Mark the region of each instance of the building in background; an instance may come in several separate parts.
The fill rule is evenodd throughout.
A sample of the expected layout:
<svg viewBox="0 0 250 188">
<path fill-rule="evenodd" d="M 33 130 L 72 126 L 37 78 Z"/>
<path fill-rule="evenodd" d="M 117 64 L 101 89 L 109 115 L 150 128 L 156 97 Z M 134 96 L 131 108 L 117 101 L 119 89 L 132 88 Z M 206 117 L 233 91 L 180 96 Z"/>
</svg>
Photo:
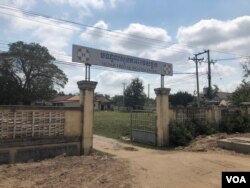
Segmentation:
<svg viewBox="0 0 250 188">
<path fill-rule="evenodd" d="M 78 96 L 72 96 L 66 95 L 64 96 L 58 96 L 56 97 L 52 100 L 50 102 L 52 106 L 56 106 L 73 107 L 79 107 L 80 105 L 80 97 Z M 99 111 L 113 110 L 113 104 L 111 100 L 106 97 L 101 95 L 96 95 L 94 99 L 94 110 Z"/>
</svg>

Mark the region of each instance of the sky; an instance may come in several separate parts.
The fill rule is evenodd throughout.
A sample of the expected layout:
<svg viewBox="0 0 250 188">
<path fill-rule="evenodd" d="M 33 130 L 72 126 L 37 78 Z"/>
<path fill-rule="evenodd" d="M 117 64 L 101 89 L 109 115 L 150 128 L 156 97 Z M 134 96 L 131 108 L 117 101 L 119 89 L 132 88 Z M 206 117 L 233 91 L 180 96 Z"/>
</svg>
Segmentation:
<svg viewBox="0 0 250 188">
<path fill-rule="evenodd" d="M 18 41 L 23 41 L 27 43 L 33 42 L 38 43 L 48 48 L 50 52 L 57 60 L 56 65 L 65 72 L 69 80 L 66 86 L 59 90 L 68 93 L 78 93 L 77 81 L 85 79 L 85 69 L 84 64 L 77 64 L 71 60 L 72 50 L 72 44 L 76 44 L 109 51 L 160 61 L 173 64 L 173 76 L 166 76 L 164 86 L 171 89 L 171 94 L 180 91 L 186 91 L 192 94 L 196 94 L 195 63 L 189 59 L 195 54 L 209 49 L 211 58 L 215 63 L 211 65 L 212 79 L 212 85 L 217 85 L 222 92 L 233 92 L 243 79 L 243 72 L 241 64 L 248 60 L 250 53 L 250 0 L 212 0 L 208 1 L 202 0 L 117 0 L 0 0 L 0 51 L 8 51 L 8 44 Z M 139 77 L 143 82 L 146 95 L 149 87 L 149 97 L 155 97 L 154 88 L 160 87 L 160 75 L 129 71 L 97 66 L 91 66 L 91 81 L 98 81 L 96 92 L 113 96 L 123 94 L 123 82 L 127 86 L 133 78 Z M 205 54 L 198 57 L 205 60 L 199 64 L 199 71 L 200 91 L 208 85 L 207 73 L 208 69 L 207 58 Z"/>
</svg>

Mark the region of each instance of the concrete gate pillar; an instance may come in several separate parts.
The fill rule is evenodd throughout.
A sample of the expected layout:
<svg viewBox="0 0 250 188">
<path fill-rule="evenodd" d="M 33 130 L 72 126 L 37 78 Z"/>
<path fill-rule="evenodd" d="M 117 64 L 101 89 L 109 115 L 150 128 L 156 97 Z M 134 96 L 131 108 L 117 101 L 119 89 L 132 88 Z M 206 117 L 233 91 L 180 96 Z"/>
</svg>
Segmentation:
<svg viewBox="0 0 250 188">
<path fill-rule="evenodd" d="M 90 153 L 93 147 L 93 135 L 94 115 L 94 91 L 96 87 L 97 83 L 98 82 L 88 81 L 84 81 L 86 80 L 77 82 L 78 86 L 78 87 L 80 90 L 80 104 L 83 110 L 82 113 L 82 127 L 81 153 L 85 155 L 91 154 Z"/>
<path fill-rule="evenodd" d="M 157 146 L 159 146 L 160 147 L 169 145 L 169 104 L 169 98 L 170 88 L 157 88 L 155 89 L 156 97 L 156 106 L 157 120 L 156 125 L 157 123 Z"/>
</svg>

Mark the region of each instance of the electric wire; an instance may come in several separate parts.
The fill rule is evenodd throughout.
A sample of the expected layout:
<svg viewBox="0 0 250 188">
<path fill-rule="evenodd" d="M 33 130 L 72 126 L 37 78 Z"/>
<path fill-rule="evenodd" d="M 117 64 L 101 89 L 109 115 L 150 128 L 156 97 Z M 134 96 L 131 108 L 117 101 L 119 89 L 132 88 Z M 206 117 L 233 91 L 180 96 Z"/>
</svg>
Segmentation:
<svg viewBox="0 0 250 188">
<path fill-rule="evenodd" d="M 50 16 L 34 12 L 25 10 L 24 9 L 12 7 L 0 4 L 0 8 L 3 9 L 18 12 L 20 12 L 26 15 L 40 17 L 47 18 L 45 19 L 51 20 L 55 22 L 62 23 L 66 23 L 72 25 L 76 25 L 89 29 L 95 29 L 103 32 L 103 30 L 105 35 L 105 32 L 112 33 L 112 37 L 114 37 L 113 33 L 114 34 L 120 35 L 119 37 L 125 36 L 127 40 L 128 38 L 128 37 L 133 40 L 134 43 L 136 41 L 134 40 L 140 39 L 140 43 L 147 41 L 151 42 L 151 46 L 153 41 L 154 42 L 153 45 L 155 42 L 166 43 L 168 44 L 171 42 L 162 40 L 147 37 L 143 37 L 136 35 L 125 33 L 124 33 L 120 31 L 112 30 L 89 25 L 80 23 L 78 22 L 62 19 L 56 18 L 54 18 Z M 219 53 L 230 54 L 239 57 L 245 58 L 245 57 L 249 58 L 250 56 L 248 55 L 241 55 L 227 51 L 223 51 L 212 49 L 209 50 L 215 52 Z M 188 47 L 197 49 L 197 47 L 190 45 L 182 43 L 171 43 L 172 44 L 180 44 Z M 179 50 L 183 50 L 183 48 L 177 48 L 172 46 L 171 48 L 175 48 Z M 166 48 L 165 44 L 162 48 Z M 185 51 L 185 52 L 182 53 L 186 53 L 190 54 L 189 53 Z M 17 16 L 15 15 L 10 15 L 13 16 Z M 173 49 L 170 50 L 174 51 Z M 24 19 L 26 18 L 21 18 Z M 169 50 L 171 49 L 166 49 Z"/>
</svg>

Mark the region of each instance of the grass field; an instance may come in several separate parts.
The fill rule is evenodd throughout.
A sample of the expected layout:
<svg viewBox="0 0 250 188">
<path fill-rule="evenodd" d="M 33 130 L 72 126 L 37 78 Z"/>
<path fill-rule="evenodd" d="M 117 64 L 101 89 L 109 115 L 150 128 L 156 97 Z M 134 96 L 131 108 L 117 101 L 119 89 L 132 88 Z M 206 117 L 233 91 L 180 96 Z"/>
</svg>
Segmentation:
<svg viewBox="0 0 250 188">
<path fill-rule="evenodd" d="M 94 134 L 105 136 L 111 138 L 119 139 L 122 136 L 130 136 L 130 113 L 122 112 L 116 112 L 112 111 L 104 112 L 106 111 L 102 111 L 98 112 L 94 112 Z"/>
</svg>

